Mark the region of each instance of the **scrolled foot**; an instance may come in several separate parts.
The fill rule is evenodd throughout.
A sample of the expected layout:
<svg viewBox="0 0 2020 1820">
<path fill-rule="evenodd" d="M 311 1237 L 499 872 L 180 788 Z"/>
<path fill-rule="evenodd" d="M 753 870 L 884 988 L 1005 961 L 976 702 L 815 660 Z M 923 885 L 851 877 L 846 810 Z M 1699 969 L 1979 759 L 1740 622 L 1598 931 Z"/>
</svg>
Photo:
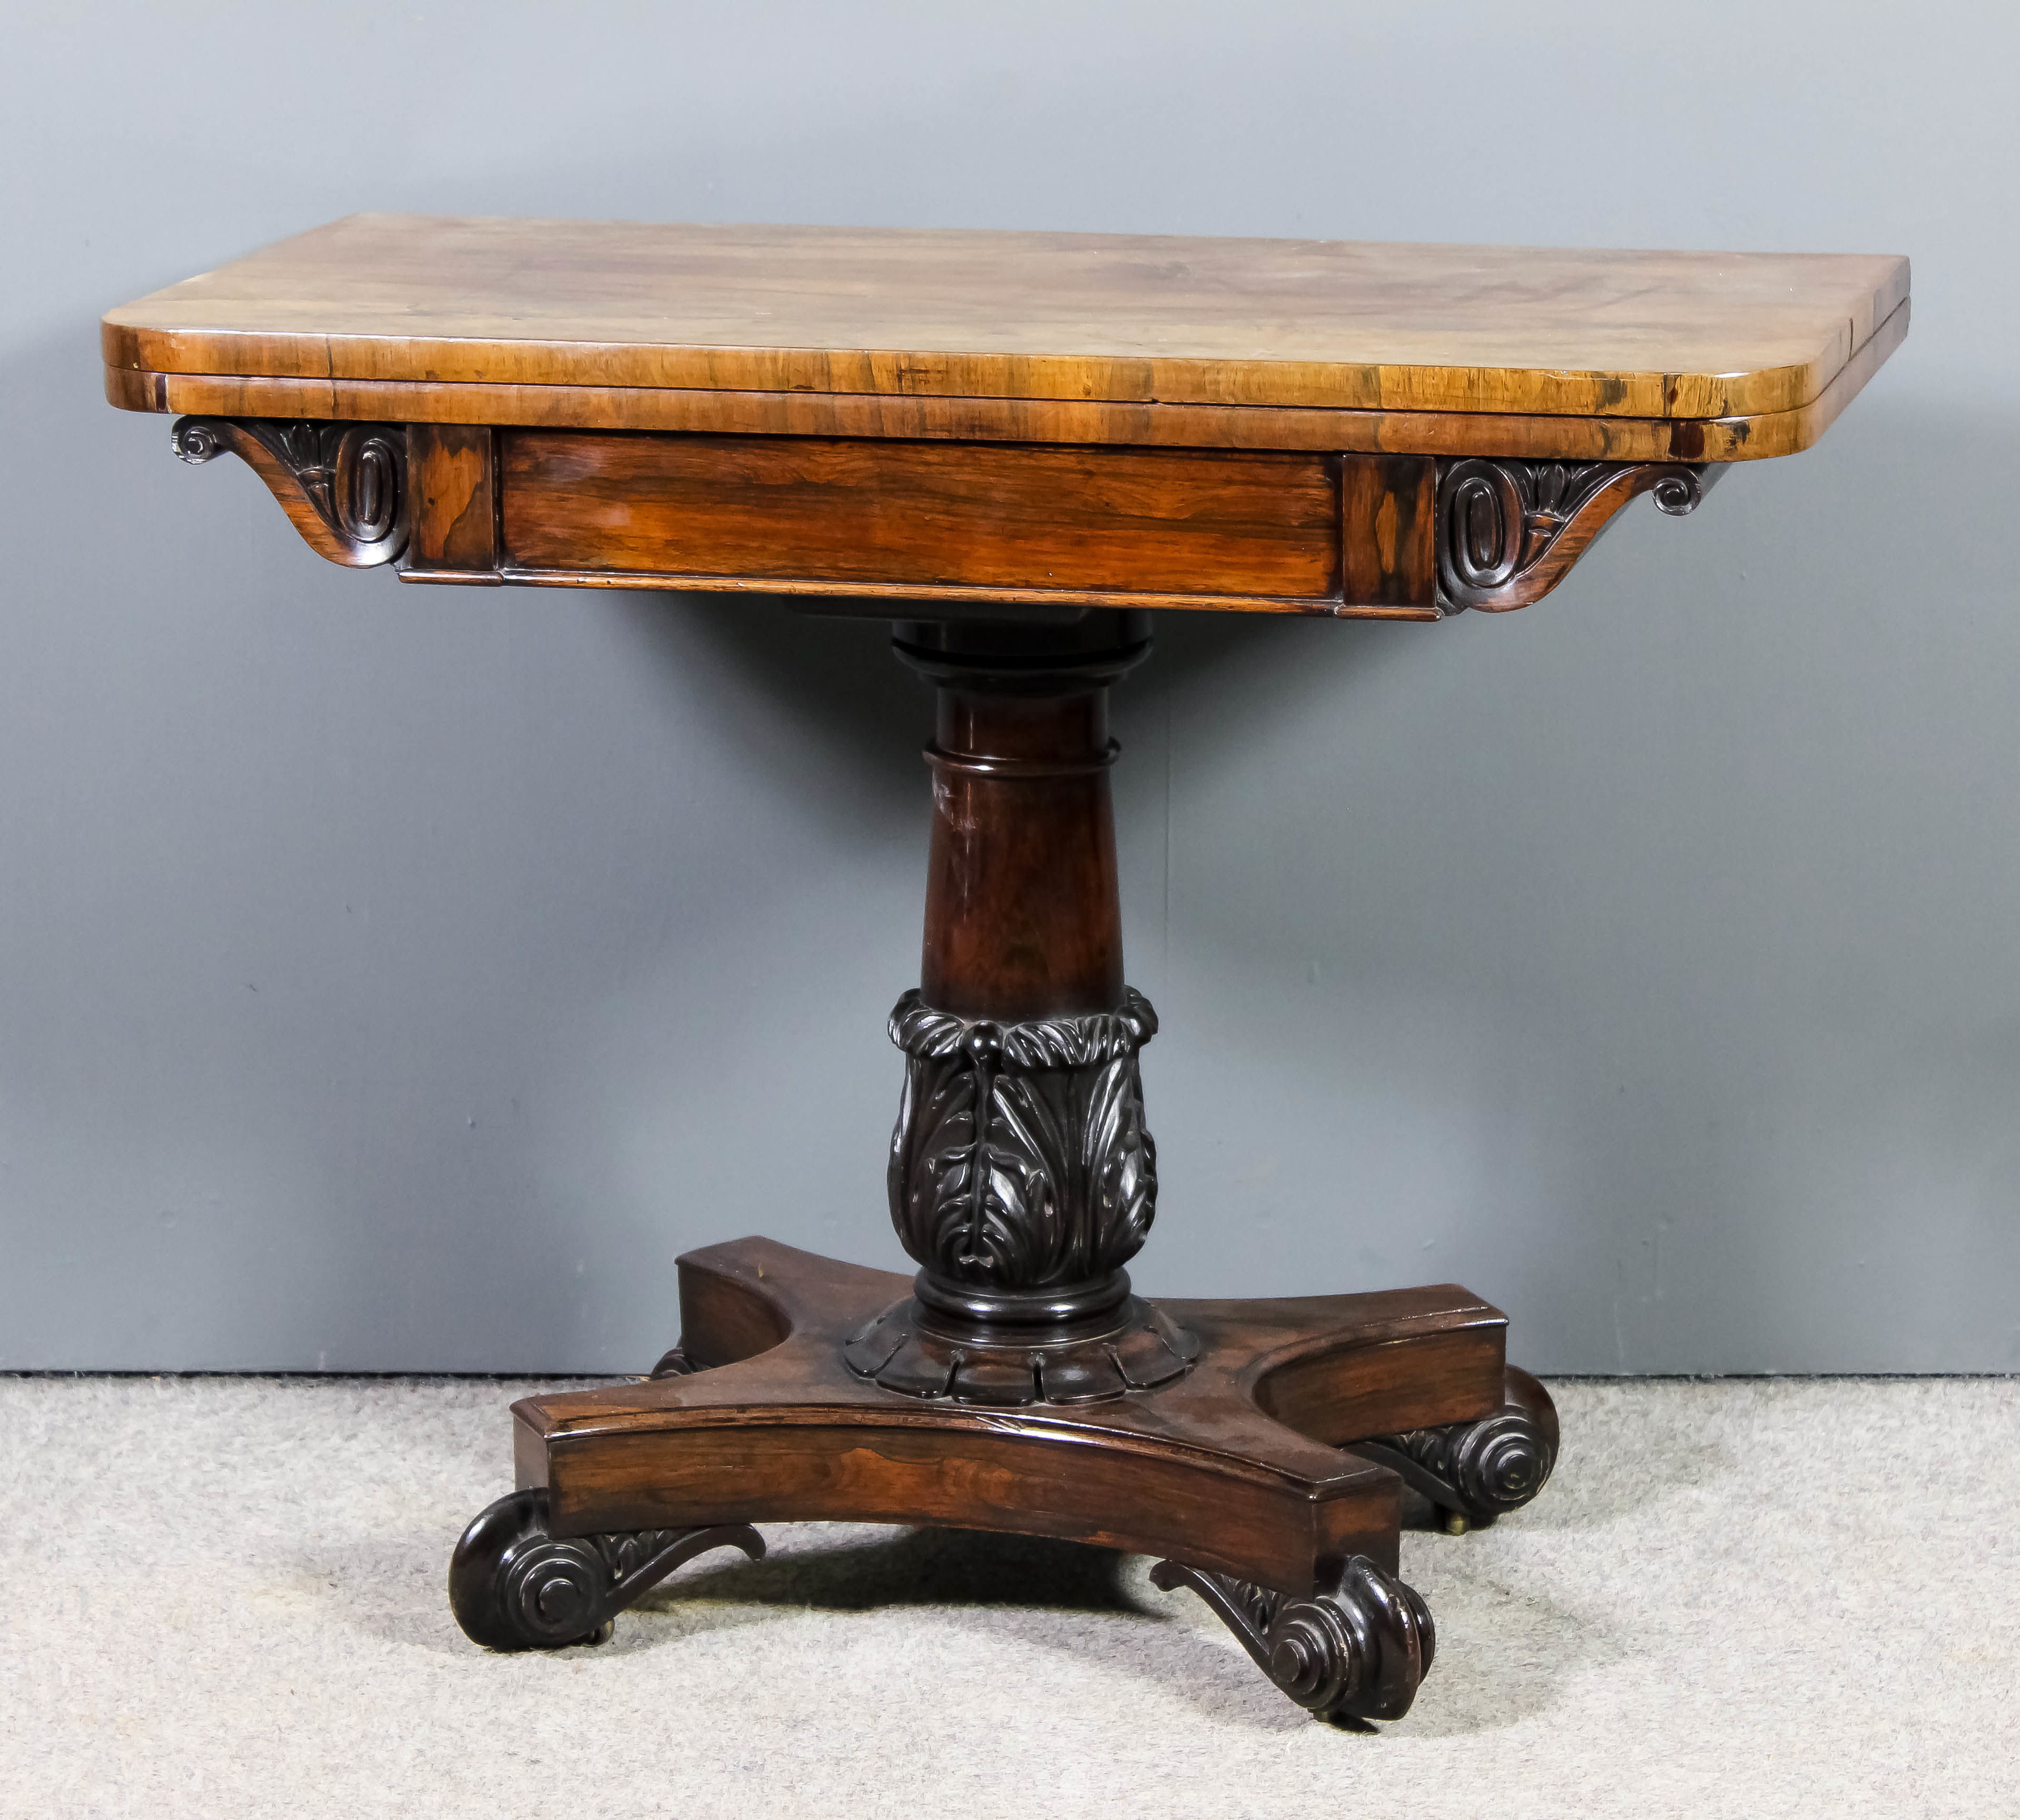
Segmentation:
<svg viewBox="0 0 2020 1820">
<path fill-rule="evenodd" d="M 1533 1500 L 1549 1479 L 1558 1451 L 1559 1430 L 1554 1405 L 1540 1383 L 1524 1371 L 1507 1367 L 1503 1408 L 1471 1422 L 1413 1430 L 1351 1443 L 1351 1451 L 1394 1470 L 1437 1506 L 1451 1533 L 1463 1533 L 1466 1526 L 1485 1524 Z"/>
<path fill-rule="evenodd" d="M 1295 1703 L 1320 1716 L 1392 1720 L 1406 1714 L 1435 1653 L 1435 1629 L 1428 1607 L 1415 1590 L 1361 1556 L 1350 1557 L 1335 1588 L 1306 1598 L 1295 1597 L 1168 1559 L 1153 1568 L 1152 1582 L 1164 1591 L 1190 1586 L 1222 1619 L 1270 1680 Z"/>
<path fill-rule="evenodd" d="M 692 1375 L 704 1368 L 691 1358 L 681 1344 L 678 1343 L 663 1353 L 649 1375 L 651 1379 L 656 1380 L 674 1376 Z"/>
<path fill-rule="evenodd" d="M 612 1533 L 557 1539 L 549 1535 L 547 1490 L 534 1487 L 496 1500 L 470 1523 L 457 1544 L 449 1571 L 449 1600 L 458 1624 L 474 1643 L 498 1651 L 561 1647 L 591 1639 L 626 1607 L 688 1560 L 716 1546 L 734 1546 L 756 1560 L 765 1552 L 762 1538 L 747 1524 Z"/>
</svg>

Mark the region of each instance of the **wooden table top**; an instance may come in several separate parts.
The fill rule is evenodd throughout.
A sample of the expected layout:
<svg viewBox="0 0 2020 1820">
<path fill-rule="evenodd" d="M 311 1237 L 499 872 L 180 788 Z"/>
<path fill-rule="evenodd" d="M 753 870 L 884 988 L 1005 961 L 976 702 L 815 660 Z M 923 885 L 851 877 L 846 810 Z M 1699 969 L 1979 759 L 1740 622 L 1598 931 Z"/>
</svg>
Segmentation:
<svg viewBox="0 0 2020 1820">
<path fill-rule="evenodd" d="M 1906 333 L 1909 266 L 1897 256 L 1593 251 L 1339 242 L 608 223 L 362 215 L 321 227 L 109 312 L 102 329 L 109 397 L 130 409 L 598 427 L 1715 460 L 1786 453 L 1811 442 Z"/>
</svg>

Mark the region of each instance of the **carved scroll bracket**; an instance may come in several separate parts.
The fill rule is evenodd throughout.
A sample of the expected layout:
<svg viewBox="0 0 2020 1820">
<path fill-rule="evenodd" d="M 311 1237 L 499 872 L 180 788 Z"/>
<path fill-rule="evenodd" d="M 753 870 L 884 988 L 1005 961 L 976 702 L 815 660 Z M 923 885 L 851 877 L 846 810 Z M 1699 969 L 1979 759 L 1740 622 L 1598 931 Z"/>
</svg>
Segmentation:
<svg viewBox="0 0 2020 1820">
<path fill-rule="evenodd" d="M 260 474 L 307 541 L 323 557 L 345 566 L 372 567 L 393 561 L 405 550 L 409 530 L 405 429 L 398 425 L 306 420 L 183 417 L 173 426 L 172 445 L 180 460 L 199 465 L 227 451 L 237 454 Z"/>
<path fill-rule="evenodd" d="M 1724 470 L 1717 465 L 1670 463 L 1583 463 L 1478 457 L 1441 463 L 1436 518 L 1439 605 L 1447 613 L 1470 608 L 1499 612 L 1531 605 L 1553 589 L 1622 508 L 1641 493 L 1651 492 L 1659 510 L 1674 517 L 1690 514 Z"/>
</svg>

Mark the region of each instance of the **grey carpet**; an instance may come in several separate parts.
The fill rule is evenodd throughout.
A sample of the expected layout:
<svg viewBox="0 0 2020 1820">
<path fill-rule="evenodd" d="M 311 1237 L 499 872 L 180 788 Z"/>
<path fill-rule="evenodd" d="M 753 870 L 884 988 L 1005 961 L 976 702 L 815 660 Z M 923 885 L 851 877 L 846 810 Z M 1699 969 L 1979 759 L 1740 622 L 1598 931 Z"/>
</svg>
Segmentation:
<svg viewBox="0 0 2020 1820">
<path fill-rule="evenodd" d="M 488 1657 L 461 1640 L 442 1596 L 447 1553 L 462 1523 L 507 1485 L 504 1405 L 521 1387 L 460 1381 L 0 1380 L 10 1507 L 0 1531 L 0 1811 L 13 1815 L 734 1817 L 1197 1815 L 1729 1816 L 2020 1815 L 2020 1384 L 2011 1380 L 1561 1384 L 1567 1444 L 1556 1480 L 1532 1509 L 1469 1537 L 1406 1533 L 1402 1566 L 1437 1615 L 1439 1660 L 1407 1720 L 1358 1733 L 1310 1721 L 1273 1691 L 1191 1594 L 1156 1593 L 1143 1561 L 1016 1539 L 849 1526 L 774 1526 L 765 1563 L 707 1557 L 619 1622 L 613 1642 L 546 1656 Z"/>
</svg>

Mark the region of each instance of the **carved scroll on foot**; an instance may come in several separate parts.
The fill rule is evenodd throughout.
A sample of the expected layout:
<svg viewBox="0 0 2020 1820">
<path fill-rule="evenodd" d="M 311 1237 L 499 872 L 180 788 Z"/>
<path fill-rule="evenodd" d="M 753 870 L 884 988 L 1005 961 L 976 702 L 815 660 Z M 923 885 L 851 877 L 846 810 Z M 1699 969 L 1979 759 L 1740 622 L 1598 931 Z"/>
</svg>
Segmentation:
<svg viewBox="0 0 2020 1820">
<path fill-rule="evenodd" d="M 405 430 L 394 424 L 184 416 L 173 425 L 172 444 L 179 458 L 196 465 L 228 451 L 241 456 L 260 475 L 307 543 L 327 559 L 346 566 L 372 567 L 393 561 L 405 548 L 409 528 Z"/>
<path fill-rule="evenodd" d="M 499 1499 L 473 1520 L 456 1546 L 449 1575 L 450 1600 L 458 1624 L 474 1642 L 497 1651 L 557 1648 L 592 1639 L 615 1616 L 688 1560 L 716 1546 L 734 1546 L 755 1560 L 765 1553 L 763 1538 L 747 1524 L 612 1533 L 557 1539 L 549 1536 L 547 1493 L 536 1487 Z"/>
<path fill-rule="evenodd" d="M 692 1375 L 703 1368 L 692 1359 L 682 1344 L 677 1343 L 663 1353 L 648 1375 L 649 1380 Z"/>
<path fill-rule="evenodd" d="M 1500 1411 L 1469 1422 L 1411 1430 L 1352 1443 L 1350 1451 L 1396 1472 L 1442 1510 L 1455 1513 L 1472 1524 L 1484 1524 L 1526 1505 L 1540 1492 L 1554 1467 L 1559 1446 L 1559 1426 L 1554 1405 L 1540 1382 L 1525 1372 L 1509 1366 L 1505 1371 L 1505 1402 Z"/>
<path fill-rule="evenodd" d="M 1152 1582 L 1164 1591 L 1190 1586 L 1224 1622 L 1270 1680 L 1293 1701 L 1319 1716 L 1391 1720 L 1405 1715 L 1435 1655 L 1435 1631 L 1430 1611 L 1419 1593 L 1363 1556 L 1349 1559 L 1335 1586 L 1308 1597 L 1298 1597 L 1168 1559 L 1153 1568 Z"/>
<path fill-rule="evenodd" d="M 1570 463 L 1510 458 L 1471 458 L 1441 464 L 1436 535 L 1440 606 L 1447 612 L 1470 608 L 1498 612 L 1528 605 L 1552 590 L 1619 510 L 1639 494 L 1652 492 L 1659 510 L 1679 517 L 1692 511 L 1723 470 L 1720 467 L 1672 463 Z"/>
</svg>

